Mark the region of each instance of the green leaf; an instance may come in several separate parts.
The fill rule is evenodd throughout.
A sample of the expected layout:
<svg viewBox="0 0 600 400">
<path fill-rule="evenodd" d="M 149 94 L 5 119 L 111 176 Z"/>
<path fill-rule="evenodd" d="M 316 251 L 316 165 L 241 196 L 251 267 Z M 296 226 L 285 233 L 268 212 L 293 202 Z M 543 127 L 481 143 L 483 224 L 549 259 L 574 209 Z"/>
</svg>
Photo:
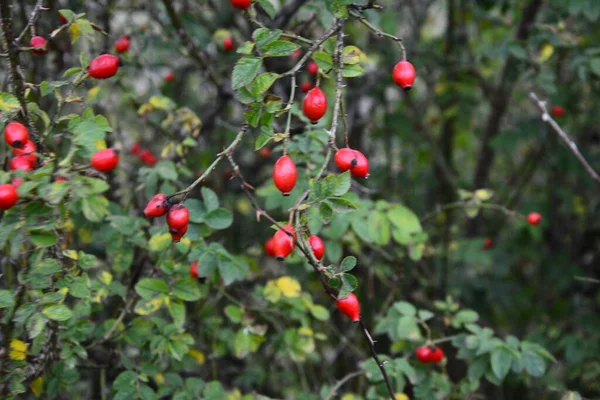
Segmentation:
<svg viewBox="0 0 600 400">
<path fill-rule="evenodd" d="M 403 301 L 394 304 L 394 309 L 398 310 L 401 314 L 408 316 L 413 317 L 416 315 L 417 311 L 415 307 L 410 303 Z"/>
<path fill-rule="evenodd" d="M 167 306 L 169 313 L 173 319 L 176 326 L 182 327 L 185 322 L 186 312 L 185 305 L 181 301 L 171 300 Z"/>
<path fill-rule="evenodd" d="M 357 206 L 351 201 L 344 198 L 330 198 L 326 201 L 332 209 L 337 213 L 350 212 L 356 210 Z"/>
<path fill-rule="evenodd" d="M 260 75 L 255 79 L 252 85 L 252 92 L 256 97 L 260 96 L 268 90 L 272 85 L 279 77 L 279 74 L 267 72 Z"/>
<path fill-rule="evenodd" d="M 0 309 L 3 308 L 8 308 L 13 306 L 14 302 L 13 293 L 7 290 L 0 290 Z"/>
<path fill-rule="evenodd" d="M 225 307 L 224 311 L 225 315 L 229 318 L 231 322 L 236 323 L 240 323 L 242 318 L 242 310 L 238 307 L 233 305 L 229 305 Z"/>
<path fill-rule="evenodd" d="M 598 76 L 600 76 L 600 58 L 594 58 L 590 60 L 590 68 L 593 73 Z"/>
<path fill-rule="evenodd" d="M 33 230 L 29 232 L 30 241 L 37 246 L 43 247 L 47 247 L 52 246 L 57 243 L 57 238 L 54 232 L 37 230 Z"/>
<path fill-rule="evenodd" d="M 312 57 L 312 58 L 317 64 L 321 70 L 326 71 L 330 70 L 333 66 L 333 61 L 332 56 L 324 52 L 320 51 L 319 52 L 315 52 Z"/>
<path fill-rule="evenodd" d="M 345 273 L 341 275 L 342 286 L 340 290 L 338 295 L 338 299 L 342 299 L 346 297 L 352 293 L 358 286 L 358 280 L 354 276 L 350 274 Z"/>
<path fill-rule="evenodd" d="M 249 268 L 248 263 L 244 259 L 235 257 L 229 258 L 222 256 L 218 256 L 218 269 L 224 284 L 228 285 L 236 281 L 244 279 L 247 276 Z"/>
<path fill-rule="evenodd" d="M 330 314 L 328 310 L 324 307 L 320 305 L 314 305 L 314 306 L 310 308 L 311 315 L 316 319 L 321 321 L 325 321 L 329 320 L 330 316 Z"/>
<path fill-rule="evenodd" d="M 256 44 L 250 41 L 247 41 L 243 43 L 235 50 L 239 54 L 248 55 L 252 54 L 252 52 Z"/>
<path fill-rule="evenodd" d="M 343 70 L 343 77 L 348 78 L 357 77 L 363 75 L 365 71 L 363 67 L 358 64 L 354 64 L 356 65 L 344 65 Z"/>
<path fill-rule="evenodd" d="M 145 278 L 136 283 L 135 290 L 143 299 L 150 300 L 159 295 L 166 295 L 169 293 L 169 289 L 167 285 L 163 280 L 155 278 Z"/>
<path fill-rule="evenodd" d="M 344 258 L 340 266 L 340 271 L 343 272 L 347 272 L 351 271 L 355 267 L 357 263 L 357 259 L 353 256 L 349 256 L 349 257 Z"/>
<path fill-rule="evenodd" d="M 184 301 L 198 301 L 201 297 L 201 292 L 196 281 L 190 277 L 186 277 L 175 282 L 173 286 L 173 294 L 178 298 Z"/>
<path fill-rule="evenodd" d="M 257 100 L 253 94 L 245 87 L 240 87 L 236 92 L 237 97 L 240 102 L 244 104 L 248 104 L 256 102 Z"/>
<path fill-rule="evenodd" d="M 178 177 L 177 167 L 174 162 L 167 160 L 161 160 L 156 164 L 155 168 L 159 175 L 161 177 L 166 180 L 176 181 Z"/>
<path fill-rule="evenodd" d="M 224 208 L 219 208 L 209 212 L 206 217 L 206 223 L 210 228 L 219 230 L 228 228 L 232 224 L 233 220 L 233 214 L 228 210 Z"/>
<path fill-rule="evenodd" d="M 272 19 L 276 16 L 276 12 L 275 8 L 271 2 L 270 0 L 258 0 L 258 4 L 260 4 L 260 5 L 270 18 Z"/>
<path fill-rule="evenodd" d="M 546 364 L 543 358 L 537 354 L 527 351 L 522 354 L 520 364 L 531 376 L 536 377 L 541 377 L 544 373 L 546 368 Z"/>
<path fill-rule="evenodd" d="M 108 208 L 109 202 L 105 197 L 96 195 L 88 197 L 82 199 L 82 210 L 85 217 L 88 221 L 93 222 L 101 222 L 105 216 L 109 214 Z"/>
<path fill-rule="evenodd" d="M 287 41 L 283 41 L 277 40 L 270 43 L 263 47 L 263 55 L 266 57 L 275 57 L 288 56 L 300 48 L 297 44 Z"/>
<path fill-rule="evenodd" d="M 194 199 L 187 199 L 186 202 L 186 207 L 188 208 L 190 215 L 190 222 L 197 223 L 201 223 L 205 222 L 205 218 L 207 213 L 205 206 L 200 200 Z"/>
<path fill-rule="evenodd" d="M 394 228 L 392 232 L 395 241 L 401 244 L 407 245 L 411 243 L 415 234 L 422 232 L 422 227 L 418 216 L 411 210 L 401 205 L 397 205 L 388 212 L 387 216 Z"/>
<path fill-rule="evenodd" d="M 333 217 L 333 209 L 326 203 L 321 203 L 319 206 L 319 214 L 322 221 L 326 224 L 330 222 L 332 217 Z"/>
<path fill-rule="evenodd" d="M 35 338 L 41 334 L 46 326 L 46 319 L 39 313 L 35 313 L 37 314 L 32 315 L 27 322 L 27 330 L 31 339 Z"/>
<path fill-rule="evenodd" d="M 247 85 L 252 82 L 260 69 L 262 65 L 262 58 L 249 56 L 245 56 L 240 59 L 236 64 L 233 70 L 232 79 L 232 89 L 235 90 Z"/>
<path fill-rule="evenodd" d="M 256 140 L 255 145 L 255 150 L 259 150 L 267 144 L 273 139 L 273 135 L 270 135 L 262 132 Z"/>
<path fill-rule="evenodd" d="M 45 308 L 42 312 L 47 318 L 57 321 L 66 321 L 72 317 L 72 312 L 67 306 L 63 305 L 52 305 Z"/>
<path fill-rule="evenodd" d="M 341 196 L 345 194 L 350 190 L 351 184 L 350 171 L 346 171 L 336 177 L 334 196 Z"/>
<path fill-rule="evenodd" d="M 472 323 L 476 322 L 479 318 L 478 313 L 472 310 L 460 310 L 452 319 L 452 327 L 458 328 L 463 325 Z"/>
<path fill-rule="evenodd" d="M 3 92 L 0 92 L 0 111 L 5 112 L 10 112 L 19 110 L 21 107 L 17 97 L 11 94 Z"/>
<path fill-rule="evenodd" d="M 510 369 L 513 361 L 513 355 L 506 347 L 502 346 L 492 350 L 491 357 L 491 364 L 492 370 L 498 379 L 504 380 Z"/>
<path fill-rule="evenodd" d="M 172 242 L 171 235 L 167 232 L 160 232 L 153 235 L 150 239 L 148 244 L 150 252 L 159 252 L 164 250 L 168 248 Z"/>
<path fill-rule="evenodd" d="M 329 281 L 328 285 L 333 288 L 337 288 L 340 287 L 341 282 L 339 278 L 337 277 L 332 277 Z"/>
</svg>

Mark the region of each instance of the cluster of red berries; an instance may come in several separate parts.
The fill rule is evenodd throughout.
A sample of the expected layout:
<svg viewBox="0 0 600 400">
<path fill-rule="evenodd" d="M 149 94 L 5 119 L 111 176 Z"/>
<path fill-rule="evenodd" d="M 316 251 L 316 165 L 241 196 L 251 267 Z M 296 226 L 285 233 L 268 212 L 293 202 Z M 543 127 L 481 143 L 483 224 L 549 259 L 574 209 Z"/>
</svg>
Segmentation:
<svg viewBox="0 0 600 400">
<path fill-rule="evenodd" d="M 441 348 L 431 345 L 433 346 L 423 346 L 419 347 L 415 350 L 415 354 L 418 360 L 423 363 L 439 363 L 444 359 L 445 355 Z"/>
<path fill-rule="evenodd" d="M 143 163 L 150 166 L 154 166 L 158 161 L 157 157 L 153 154 L 151 150 L 141 148 L 141 147 L 137 142 L 130 148 L 130 153 L 133 155 L 137 155 Z"/>
<path fill-rule="evenodd" d="M 179 242 L 188 230 L 189 216 L 189 210 L 184 204 L 180 203 L 172 206 L 165 194 L 156 194 L 148 203 L 144 210 L 144 215 L 147 217 L 159 217 L 167 214 L 166 220 L 173 242 Z"/>
<path fill-rule="evenodd" d="M 29 171 L 35 168 L 37 161 L 37 156 L 35 153 L 37 150 L 36 146 L 29 138 L 29 132 L 26 126 L 18 122 L 10 122 L 5 128 L 4 133 L 4 137 L 7 144 L 12 147 L 12 151 L 15 156 L 10 160 L 9 165 L 11 170 L 18 170 Z"/>
</svg>

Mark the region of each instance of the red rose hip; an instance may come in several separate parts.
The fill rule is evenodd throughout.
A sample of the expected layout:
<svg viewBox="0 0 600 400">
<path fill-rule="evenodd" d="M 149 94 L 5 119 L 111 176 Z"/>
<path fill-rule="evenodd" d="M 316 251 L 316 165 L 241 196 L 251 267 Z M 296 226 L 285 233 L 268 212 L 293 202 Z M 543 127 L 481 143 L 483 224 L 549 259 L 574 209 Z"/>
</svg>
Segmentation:
<svg viewBox="0 0 600 400">
<path fill-rule="evenodd" d="M 315 123 L 324 116 L 327 110 L 327 99 L 323 91 L 319 87 L 315 87 L 308 92 L 304 100 L 303 105 L 303 110 L 305 115 L 313 124 Z"/>
<path fill-rule="evenodd" d="M 103 54 L 92 60 L 89 65 L 87 69 L 90 76 L 97 79 L 107 79 L 113 76 L 117 73 L 120 63 L 119 58 L 113 55 L 109 54 Z"/>
<path fill-rule="evenodd" d="M 182 204 L 177 204 L 179 205 L 172 206 L 168 212 L 166 220 L 168 225 L 171 232 L 178 231 L 187 226 L 189 219 L 189 210 Z"/>
<path fill-rule="evenodd" d="M 165 82 L 171 82 L 175 80 L 175 76 L 174 72 L 170 71 L 166 73 L 164 77 Z"/>
<path fill-rule="evenodd" d="M 274 237 L 270 237 L 265 243 L 264 246 L 265 254 L 270 257 L 275 257 L 275 248 L 274 243 L 275 245 L 275 241 Z"/>
<path fill-rule="evenodd" d="M 115 51 L 120 54 L 125 53 L 129 50 L 130 44 L 130 37 L 128 36 L 123 36 L 116 41 L 114 47 Z"/>
<path fill-rule="evenodd" d="M 27 155 L 19 155 L 21 156 L 16 156 L 12 158 L 9 162 L 9 168 L 14 171 L 17 170 L 30 171 L 35 168 L 35 164 L 32 159 Z"/>
<path fill-rule="evenodd" d="M 337 151 L 335 157 L 335 162 L 338 168 L 342 171 L 350 170 L 353 176 L 361 178 L 367 178 L 369 175 L 369 167 L 368 160 L 362 152 L 348 148 L 342 148 Z"/>
<path fill-rule="evenodd" d="M 406 61 L 401 61 L 394 66 L 392 77 L 396 84 L 406 91 L 408 91 L 412 88 L 416 75 L 415 68 L 410 62 Z"/>
<path fill-rule="evenodd" d="M 119 157 L 117 151 L 111 148 L 103 149 L 98 151 L 92 156 L 91 160 L 91 164 L 93 168 L 99 171 L 104 172 L 108 172 L 114 169 L 117 165 L 119 161 Z"/>
<path fill-rule="evenodd" d="M 297 170 L 295 164 L 289 156 L 285 155 L 281 157 L 276 163 L 273 170 L 273 180 L 277 188 L 281 191 L 284 196 L 288 196 L 295 186 L 297 179 Z"/>
<path fill-rule="evenodd" d="M 431 347 L 431 352 L 429 356 L 428 360 L 433 363 L 437 363 L 441 362 L 444 358 L 445 357 L 444 353 L 441 348 L 434 346 Z"/>
<path fill-rule="evenodd" d="M 33 36 L 31 39 L 29 44 L 31 48 L 33 48 L 32 52 L 37 55 L 43 55 L 47 53 L 46 44 L 47 42 L 45 38 L 41 36 Z"/>
<path fill-rule="evenodd" d="M 486 250 L 492 248 L 494 244 L 493 239 L 490 238 L 486 238 L 484 241 L 483 248 Z"/>
<path fill-rule="evenodd" d="M 18 196 L 16 186 L 9 184 L 0 184 L 0 210 L 6 210 L 12 208 L 16 204 L 18 200 Z"/>
<path fill-rule="evenodd" d="M 426 346 L 420 346 L 422 347 L 418 347 L 415 351 L 415 355 L 420 362 L 425 363 L 429 362 L 432 351 L 430 347 Z"/>
<path fill-rule="evenodd" d="M 296 236 L 294 228 L 290 225 L 286 225 L 281 229 L 278 230 L 273 237 L 273 252 L 276 258 L 281 261 L 291 253 L 295 247 L 295 242 Z M 291 237 L 288 233 L 292 234 Z"/>
<path fill-rule="evenodd" d="M 154 166 L 157 162 L 158 161 L 155 155 L 149 150 L 142 150 L 139 155 L 139 156 L 143 163 L 147 165 Z"/>
<path fill-rule="evenodd" d="M 313 61 L 312 61 L 308 63 L 307 67 L 307 71 L 310 75 L 315 76 L 317 75 L 318 71 L 319 68 L 317 63 Z"/>
<path fill-rule="evenodd" d="M 191 276 L 196 279 L 198 278 L 198 261 L 194 261 L 190 266 L 190 276 Z"/>
<path fill-rule="evenodd" d="M 564 116 L 565 115 L 565 111 L 563 107 L 561 106 L 553 106 L 551 109 L 551 113 L 553 117 L 560 118 Z"/>
<path fill-rule="evenodd" d="M 148 203 L 144 210 L 144 215 L 147 217 L 159 217 L 165 215 L 169 210 L 170 206 L 168 202 L 166 194 L 159 193 L 155 195 Z"/>
<path fill-rule="evenodd" d="M 223 41 L 223 47 L 225 51 L 229 52 L 233 50 L 234 48 L 234 43 L 232 38 L 230 37 L 226 37 Z"/>
<path fill-rule="evenodd" d="M 354 322 L 360 321 L 360 305 L 358 299 L 354 293 L 351 293 L 348 297 L 336 301 L 336 305 L 339 310 L 348 317 Z"/>
<path fill-rule="evenodd" d="M 313 88 L 313 85 L 309 82 L 304 82 L 301 84 L 301 88 L 302 92 L 307 93 L 309 91 Z"/>
<path fill-rule="evenodd" d="M 246 9 L 250 7 L 252 1 L 250 0 L 231 0 L 231 3 L 233 7 L 240 9 Z"/>
<path fill-rule="evenodd" d="M 541 214 L 540 214 L 536 212 L 533 212 L 527 215 L 527 221 L 530 225 L 535 226 L 539 225 L 541 222 L 542 218 Z"/>
<path fill-rule="evenodd" d="M 170 231 L 171 237 L 172 237 L 172 241 L 175 243 L 179 242 L 183 237 L 187 231 L 188 229 L 188 225 L 186 224 L 185 226 L 180 229 L 175 231 L 175 230 Z"/>
<path fill-rule="evenodd" d="M 10 122 L 5 128 L 4 133 L 4 137 L 7 144 L 12 147 L 17 148 L 21 148 L 25 143 L 29 141 L 29 132 L 27 128 L 22 124 L 18 122 Z"/>
<path fill-rule="evenodd" d="M 13 148 L 13 154 L 17 155 L 21 155 L 25 156 L 29 158 L 34 167 L 37 162 L 37 155 L 34 153 L 38 150 L 37 149 L 36 145 L 32 142 L 31 141 L 27 141 L 21 148 Z"/>
<path fill-rule="evenodd" d="M 314 235 L 313 235 L 308 238 L 308 242 L 312 249 L 314 255 L 315 255 L 316 259 L 320 261 L 323 257 L 325 252 L 325 246 L 323 242 L 318 236 Z"/>
</svg>

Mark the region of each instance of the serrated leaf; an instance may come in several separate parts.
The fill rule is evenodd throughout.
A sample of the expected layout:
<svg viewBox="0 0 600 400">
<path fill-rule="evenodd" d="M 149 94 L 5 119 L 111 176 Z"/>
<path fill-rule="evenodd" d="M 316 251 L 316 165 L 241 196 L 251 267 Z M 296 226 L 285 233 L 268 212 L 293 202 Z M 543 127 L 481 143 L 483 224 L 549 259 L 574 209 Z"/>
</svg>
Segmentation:
<svg viewBox="0 0 600 400">
<path fill-rule="evenodd" d="M 255 145 L 255 150 L 259 150 L 267 144 L 273 139 L 273 135 L 266 134 L 262 132 L 256 140 Z"/>
<path fill-rule="evenodd" d="M 351 186 L 351 184 L 350 171 L 346 171 L 339 175 L 338 175 L 336 179 L 334 195 L 337 196 L 341 196 L 347 193 Z"/>
<path fill-rule="evenodd" d="M 279 75 L 275 73 L 265 72 L 267 73 L 260 74 L 254 81 L 252 85 L 252 92 L 256 97 L 260 96 L 268 90 L 272 85 L 279 77 Z"/>
<path fill-rule="evenodd" d="M 161 232 L 152 236 L 149 241 L 148 245 L 151 252 L 157 252 L 162 251 L 168 248 L 172 242 L 171 235 L 167 232 Z"/>
<path fill-rule="evenodd" d="M 155 278 L 144 278 L 137 283 L 135 287 L 135 291 L 139 294 L 138 295 L 144 299 L 149 300 L 159 295 L 166 295 L 169 293 L 169 289 L 167 285 L 163 280 Z"/>
<path fill-rule="evenodd" d="M 232 79 L 232 89 L 235 90 L 247 85 L 252 82 L 260 69 L 262 65 L 262 58 L 249 56 L 245 56 L 240 59 L 236 64 L 233 70 Z"/>
<path fill-rule="evenodd" d="M 272 1 L 266 0 L 258 0 L 258 3 L 271 19 L 272 19 L 276 16 L 276 12 L 275 8 L 271 2 Z"/>
<path fill-rule="evenodd" d="M 202 197 L 207 211 L 211 211 L 215 210 L 219 208 L 219 201 L 218 197 L 215 192 L 211 190 L 212 189 L 206 187 L 202 187 L 201 192 Z"/>
<path fill-rule="evenodd" d="M 72 317 L 72 312 L 67 306 L 63 305 L 52 305 L 45 308 L 42 312 L 47 318 L 57 321 L 66 321 Z"/>
<path fill-rule="evenodd" d="M 340 271 L 343 272 L 347 272 L 351 271 L 355 267 L 357 263 L 357 259 L 352 256 L 350 256 L 343 259 L 341 264 L 340 267 Z"/>
<path fill-rule="evenodd" d="M 288 41 L 276 40 L 266 45 L 262 48 L 264 57 L 275 57 L 288 56 L 295 52 L 300 47 L 296 44 Z"/>
<path fill-rule="evenodd" d="M 490 358 L 492 370 L 498 379 L 504 380 L 510 369 L 512 364 L 513 359 L 513 355 L 503 346 L 493 349 Z"/>
<path fill-rule="evenodd" d="M 11 292 L 7 290 L 0 290 L 0 309 L 12 307 L 14 304 L 14 300 L 12 292 Z"/>
<path fill-rule="evenodd" d="M 320 52 L 315 52 L 312 57 L 312 58 L 317 64 L 321 70 L 326 71 L 330 70 L 333 66 L 333 61 L 332 56 L 322 51 L 318 51 Z"/>
<path fill-rule="evenodd" d="M 19 110 L 21 107 L 17 97 L 9 93 L 1 92 L 0 95 L 0 111 L 5 112 L 10 112 Z"/>
<path fill-rule="evenodd" d="M 365 71 L 363 67 L 358 64 L 354 64 L 356 65 L 344 65 L 343 72 L 343 77 L 347 78 L 351 78 L 356 77 L 363 75 Z"/>
</svg>

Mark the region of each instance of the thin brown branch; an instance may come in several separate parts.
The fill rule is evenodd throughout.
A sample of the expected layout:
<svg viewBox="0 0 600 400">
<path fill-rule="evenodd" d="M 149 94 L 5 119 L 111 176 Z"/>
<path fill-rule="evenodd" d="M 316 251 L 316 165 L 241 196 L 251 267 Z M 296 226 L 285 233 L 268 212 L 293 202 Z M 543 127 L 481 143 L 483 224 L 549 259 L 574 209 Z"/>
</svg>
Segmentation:
<svg viewBox="0 0 600 400">
<path fill-rule="evenodd" d="M 27 24 L 24 28 L 23 30 L 17 38 L 16 41 L 18 43 L 20 42 L 30 28 L 32 28 L 32 32 L 35 32 L 34 25 L 35 27 L 35 20 L 39 14 L 39 10 L 40 12 L 42 10 L 43 0 L 38 0 L 31 13 Z"/>
<path fill-rule="evenodd" d="M 386 384 L 391 400 L 395 400 L 396 399 L 394 390 L 392 389 L 390 380 L 386 370 L 385 369 L 385 363 L 381 361 L 377 354 L 375 347 L 375 343 L 370 334 L 368 330 L 361 319 L 359 323 L 364 335 L 368 342 L 372 357 L 376 362 L 382 374 Z"/>
<path fill-rule="evenodd" d="M 530 98 L 536 105 L 542 115 L 542 121 L 546 122 L 558 136 L 567 146 L 587 172 L 593 179 L 600 183 L 600 175 L 594 170 L 581 153 L 577 145 L 551 116 L 548 112 L 545 101 L 540 100 L 534 92 L 529 93 Z"/>
</svg>

